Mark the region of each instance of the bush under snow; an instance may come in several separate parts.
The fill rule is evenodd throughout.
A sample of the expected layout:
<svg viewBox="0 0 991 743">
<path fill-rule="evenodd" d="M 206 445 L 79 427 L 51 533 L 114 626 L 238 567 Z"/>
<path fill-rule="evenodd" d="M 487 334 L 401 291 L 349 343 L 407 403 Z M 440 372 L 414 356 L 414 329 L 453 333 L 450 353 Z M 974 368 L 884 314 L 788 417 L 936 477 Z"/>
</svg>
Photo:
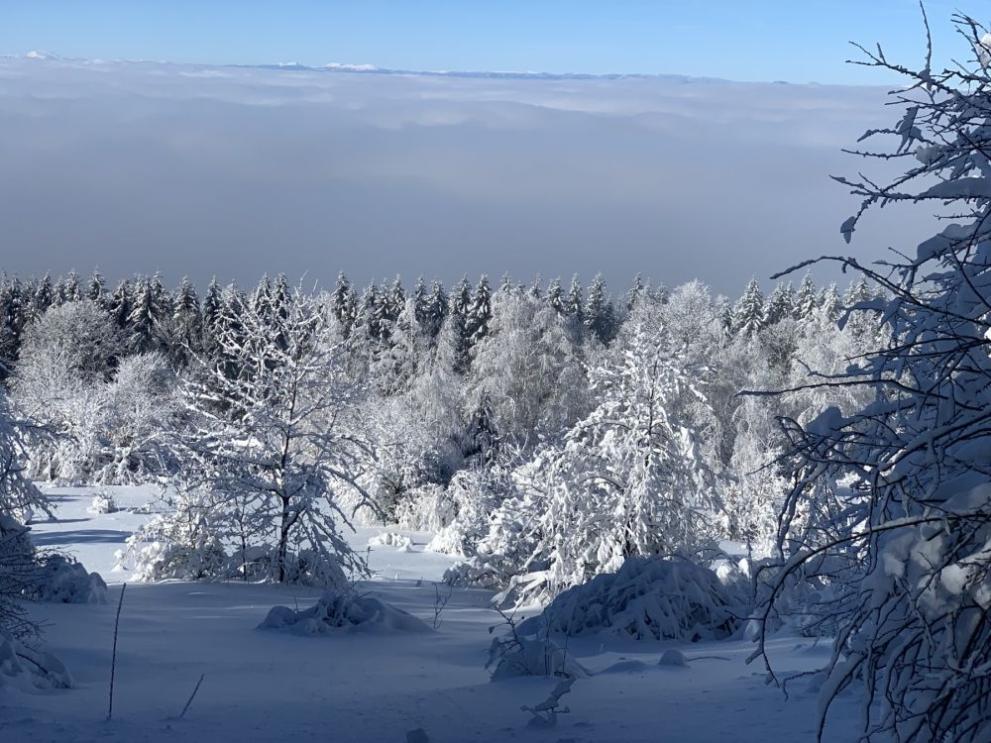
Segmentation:
<svg viewBox="0 0 991 743">
<path fill-rule="evenodd" d="M 369 538 L 368 547 L 385 546 L 394 547 L 399 551 L 412 551 L 413 540 L 409 537 L 395 532 L 386 532 Z"/>
<path fill-rule="evenodd" d="M 120 510 L 112 494 L 102 491 L 95 494 L 87 510 L 91 513 L 96 514 L 109 514 L 118 512 Z"/>
<path fill-rule="evenodd" d="M 36 689 L 69 688 L 73 685 L 71 676 L 63 664 L 55 657 L 49 653 L 21 642 L 9 635 L 0 633 L 0 689 L 6 686 L 12 686 L 27 691 Z"/>
<path fill-rule="evenodd" d="M 317 635 L 345 631 L 430 632 L 429 626 L 419 619 L 408 613 L 371 596 L 365 596 L 349 591 L 327 590 L 314 607 L 300 611 L 284 606 L 274 606 L 258 629 L 270 629 L 287 630 L 295 634 L 306 635 Z"/>
<path fill-rule="evenodd" d="M 686 560 L 643 558 L 629 558 L 616 573 L 599 575 L 586 584 L 572 588 L 559 595 L 541 614 L 520 624 L 519 631 L 525 635 L 543 634 L 548 631 L 572 635 L 590 634 L 604 631 L 637 639 L 696 641 L 725 639 L 736 633 L 748 614 L 750 591 L 742 579 L 721 580 L 713 571 Z"/>
<path fill-rule="evenodd" d="M 97 572 L 88 572 L 83 565 L 71 558 L 61 554 L 54 553 L 40 556 L 36 577 L 26 597 L 34 600 L 53 603 L 88 604 L 96 603 L 101 604 L 107 602 L 107 585 Z"/>
<path fill-rule="evenodd" d="M 493 681 L 526 676 L 552 676 L 572 678 L 580 678 L 590 676 L 589 672 L 563 649 L 551 641 L 541 638 L 517 637 L 509 640 L 499 639 L 494 640 L 491 648 L 489 665 L 493 667 L 492 676 Z"/>
</svg>

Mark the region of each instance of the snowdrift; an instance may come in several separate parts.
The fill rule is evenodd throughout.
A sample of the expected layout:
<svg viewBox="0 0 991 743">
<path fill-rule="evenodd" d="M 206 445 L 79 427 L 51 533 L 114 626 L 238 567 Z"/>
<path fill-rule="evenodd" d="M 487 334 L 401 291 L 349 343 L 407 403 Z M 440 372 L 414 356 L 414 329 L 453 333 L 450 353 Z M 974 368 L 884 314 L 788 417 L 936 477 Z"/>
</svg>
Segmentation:
<svg viewBox="0 0 991 743">
<path fill-rule="evenodd" d="M 328 634 L 337 631 L 371 631 L 409 633 L 431 632 L 430 627 L 418 618 L 376 598 L 345 591 L 328 590 L 315 605 L 307 610 L 298 611 L 285 606 L 275 606 L 269 612 L 265 620 L 259 625 L 259 629 L 287 630 L 295 634 L 306 635 Z"/>
</svg>

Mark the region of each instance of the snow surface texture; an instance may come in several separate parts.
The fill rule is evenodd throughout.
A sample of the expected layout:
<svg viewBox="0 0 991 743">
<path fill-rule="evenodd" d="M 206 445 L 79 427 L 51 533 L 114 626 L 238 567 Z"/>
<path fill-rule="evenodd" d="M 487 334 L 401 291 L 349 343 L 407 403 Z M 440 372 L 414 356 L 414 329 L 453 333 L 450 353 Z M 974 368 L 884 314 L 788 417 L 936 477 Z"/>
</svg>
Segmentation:
<svg viewBox="0 0 991 743">
<path fill-rule="evenodd" d="M 93 489 L 56 489 L 57 521 L 32 524 L 35 540 L 78 557 L 87 569 L 101 572 L 111 584 L 107 604 L 32 604 L 31 617 L 46 623 L 45 641 L 72 674 L 73 688 L 56 692 L 0 683 L 0 741 L 15 743 L 34 741 L 98 741 L 102 743 L 204 741 L 332 740 L 336 743 L 403 742 L 410 731 L 423 730 L 431 743 L 575 740 L 584 743 L 644 743 L 670 739 L 685 743 L 786 741 L 796 743 L 814 740 L 816 691 L 801 683 L 792 685 L 790 699 L 765 684 L 762 669 L 743 663 L 754 647 L 745 641 L 683 643 L 630 640 L 605 633 L 554 640 L 592 676 L 577 679 L 561 703 L 570 708 L 550 731 L 528 725 L 533 713 L 522 710 L 547 700 L 562 679 L 537 676 L 492 682 L 484 664 L 493 635 L 503 633 L 501 618 L 489 608 L 491 592 L 456 588 L 436 633 L 330 633 L 318 639 L 256 629 L 273 605 L 312 606 L 322 594 L 312 589 L 251 584 L 135 583 L 128 586 L 121 616 L 113 722 L 104 722 L 114 618 L 121 582 L 132 580 L 128 570 L 112 572 L 115 551 L 146 518 L 153 490 L 134 488 L 110 488 L 122 512 L 96 515 L 87 512 Z M 394 546 L 373 547 L 369 556 L 375 578 L 358 589 L 431 624 L 435 600 L 434 585 L 455 559 L 422 550 L 432 535 L 399 530 L 362 528 L 348 538 L 361 551 L 374 535 L 395 530 L 411 538 L 413 552 L 397 552 Z M 816 669 L 828 654 L 828 644 L 784 635 L 772 641 L 771 652 L 781 669 L 795 672 Z M 837 715 L 825 738 L 837 742 L 856 739 L 852 699 L 849 714 Z M 667 649 L 681 650 L 686 666 L 657 665 Z M 206 676 L 184 719 L 176 719 L 201 674 Z"/>
</svg>

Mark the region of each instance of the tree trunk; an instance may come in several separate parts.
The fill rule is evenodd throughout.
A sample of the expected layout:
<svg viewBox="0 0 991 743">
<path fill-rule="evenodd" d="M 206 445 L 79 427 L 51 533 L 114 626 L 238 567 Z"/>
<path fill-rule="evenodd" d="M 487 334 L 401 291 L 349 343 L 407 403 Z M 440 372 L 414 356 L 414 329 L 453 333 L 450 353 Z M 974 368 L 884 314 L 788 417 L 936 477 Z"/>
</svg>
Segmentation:
<svg viewBox="0 0 991 743">
<path fill-rule="evenodd" d="M 286 575 L 286 563 L 288 547 L 288 536 L 291 523 L 290 519 L 289 498 L 281 495 L 282 507 L 279 539 L 277 551 L 277 561 L 278 581 L 284 584 Z"/>
</svg>

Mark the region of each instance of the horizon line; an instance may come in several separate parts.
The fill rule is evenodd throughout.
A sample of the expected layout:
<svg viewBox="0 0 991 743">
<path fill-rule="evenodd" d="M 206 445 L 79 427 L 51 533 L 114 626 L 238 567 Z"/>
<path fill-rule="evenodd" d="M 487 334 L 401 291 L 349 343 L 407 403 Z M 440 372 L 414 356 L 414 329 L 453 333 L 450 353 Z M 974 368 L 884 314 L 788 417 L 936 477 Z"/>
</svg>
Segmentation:
<svg viewBox="0 0 991 743">
<path fill-rule="evenodd" d="M 310 65 L 294 61 L 277 63 L 239 63 L 179 61 L 164 59 L 105 58 L 95 57 L 68 57 L 42 50 L 31 50 L 22 54 L 0 53 L 0 60 L 94 64 L 150 64 L 183 67 L 253 69 L 290 72 L 297 71 L 365 75 L 436 77 L 460 78 L 551 81 L 556 80 L 662 80 L 690 82 L 861 88 L 886 87 L 882 84 L 826 83 L 814 80 L 801 82 L 786 80 L 741 80 L 715 76 L 678 73 L 646 72 L 560 72 L 517 70 L 452 69 L 442 70 L 383 67 L 374 64 L 331 62 L 321 65 Z"/>
</svg>

